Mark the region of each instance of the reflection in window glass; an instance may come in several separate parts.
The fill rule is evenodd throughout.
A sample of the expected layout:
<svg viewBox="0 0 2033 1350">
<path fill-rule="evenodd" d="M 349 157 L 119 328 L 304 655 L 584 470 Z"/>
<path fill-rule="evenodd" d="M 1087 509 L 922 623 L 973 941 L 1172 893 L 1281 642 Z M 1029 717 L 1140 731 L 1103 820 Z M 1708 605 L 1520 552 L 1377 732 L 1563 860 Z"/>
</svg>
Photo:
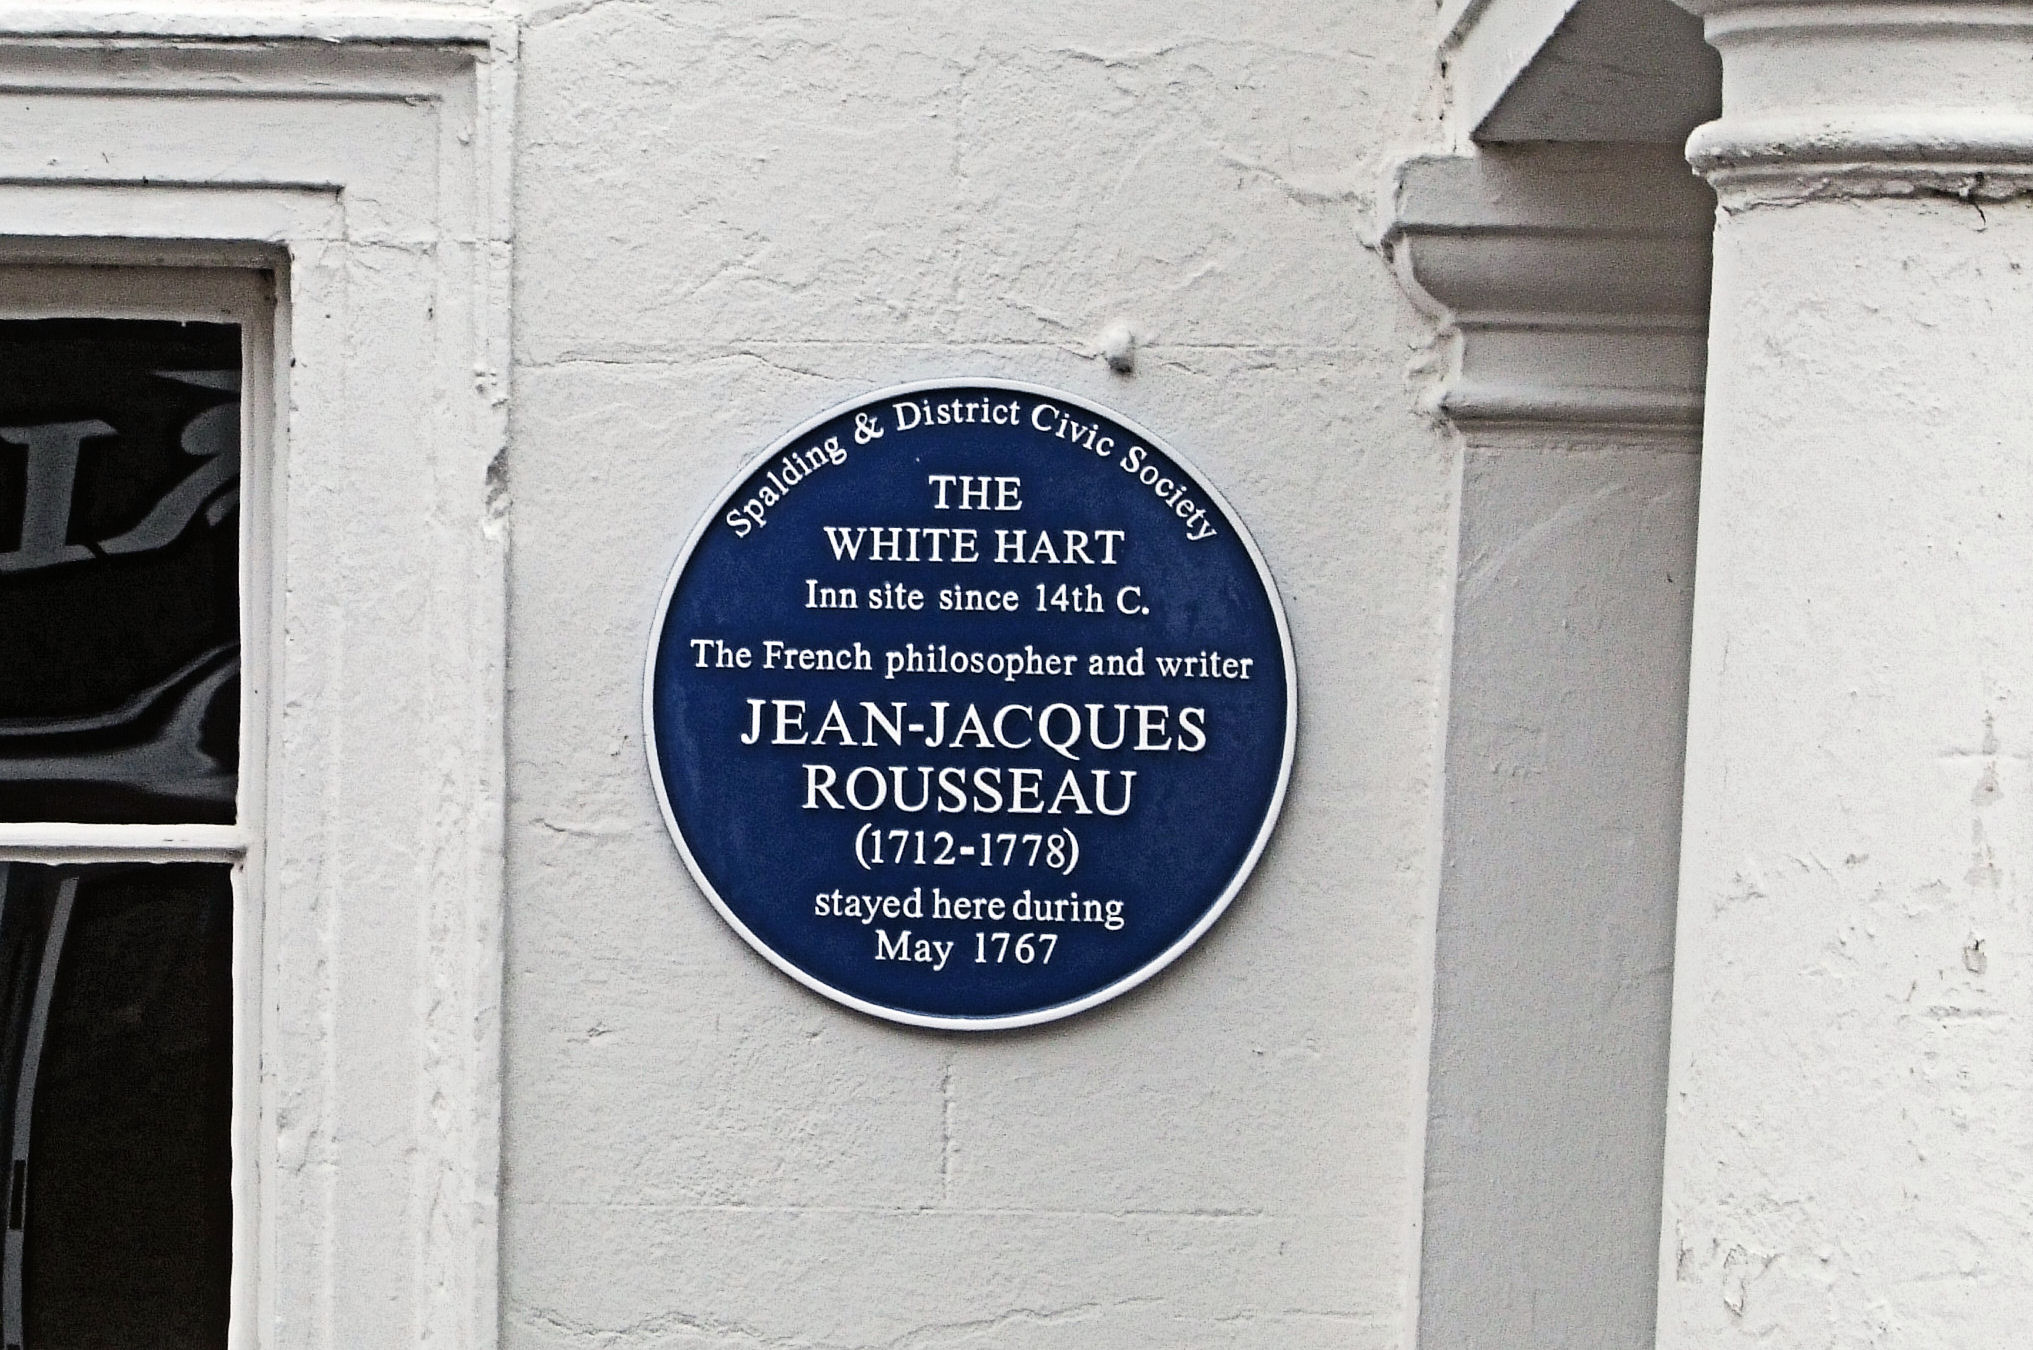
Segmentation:
<svg viewBox="0 0 2033 1350">
<path fill-rule="evenodd" d="M 213 1350 L 225 1344 L 231 1262 L 231 881 L 225 864 L 127 864 L 53 867 L 0 862 L 0 1125 L 8 1162 L 0 1315 L 8 1350 Z"/>
<path fill-rule="evenodd" d="M 237 325 L 146 320 L 0 320 L 0 707 L 0 821 L 232 822 L 237 773 L 239 634 L 237 597 L 240 335 Z"/>
</svg>

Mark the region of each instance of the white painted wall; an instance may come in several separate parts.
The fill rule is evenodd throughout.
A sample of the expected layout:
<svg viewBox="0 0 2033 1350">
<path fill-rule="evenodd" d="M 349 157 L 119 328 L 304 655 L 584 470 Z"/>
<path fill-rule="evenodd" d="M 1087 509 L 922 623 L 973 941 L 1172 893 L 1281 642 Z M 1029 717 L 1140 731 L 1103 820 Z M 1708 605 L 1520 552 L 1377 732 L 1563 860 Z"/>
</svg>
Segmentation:
<svg viewBox="0 0 2033 1350">
<path fill-rule="evenodd" d="M 1481 155 L 1465 139 L 1569 9 L 1566 0 L 1077 6 L 587 0 L 523 7 L 161 2 L 6 9 L 10 258 L 247 262 L 221 238 L 289 250 L 287 459 L 279 804 L 267 822 L 262 1121 L 258 1318 L 273 1343 L 491 1343 L 498 512 L 511 516 L 503 1333 L 513 1346 L 1410 1346 L 1417 1330 L 1423 1172 L 1429 1346 L 1643 1345 L 1642 1234 L 1650 1195 L 1681 584 L 1694 460 L 1652 436 L 1483 440 L 1496 423 L 1676 425 L 1699 387 L 1673 255 L 1686 231 L 1600 183 L 1628 153 Z M 1724 55 L 1723 117 L 1689 147 L 1721 195 L 1703 464 L 1658 1308 L 1658 1345 L 2008 1345 L 2024 1337 L 2033 1210 L 2025 751 L 2033 302 L 2033 15 L 2023 3 L 1683 0 Z M 1228 492 L 1280 577 L 1300 659 L 1304 730 L 1283 828 L 1242 901 L 1196 952 L 1130 998 L 1044 1030 L 971 1040 L 876 1025 L 802 993 L 752 956 L 692 891 L 653 810 L 639 739 L 637 681 L 657 586 L 685 527 L 748 453 L 814 410 L 879 382 L 975 372 L 1068 385 L 1163 430 Z M 511 432 L 503 497 L 494 450 L 505 169 L 516 178 Z M 1406 297 L 1372 240 L 1386 163 L 1443 149 L 1468 162 L 1405 172 L 1438 194 L 1393 223 Z M 1135 374 L 1109 374 L 1097 343 L 1121 319 L 1143 338 Z M 1449 26 L 1457 106 L 1443 135 L 1434 20 Z M 1467 461 L 1417 406 L 1483 425 Z M 1428 1044 L 1439 907 L 1438 1038 Z"/>
<path fill-rule="evenodd" d="M 1421 144 L 1435 39 L 1424 3 L 935 5 L 838 1 L 795 6 L 601 3 L 532 10 L 521 38 L 514 411 L 504 1336 L 512 1346 L 1409 1346 L 1414 1324 L 1456 467 L 1450 440 L 1416 415 L 1410 365 L 1431 336 L 1366 238 L 1385 162 Z M 971 1038 L 913 1033 L 824 1004 L 772 971 L 725 928 L 690 884 L 658 819 L 639 743 L 638 677 L 657 589 L 686 527 L 740 463 L 787 426 L 853 392 L 900 379 L 968 372 L 1068 386 L 1149 423 L 1196 460 L 1248 520 L 1282 586 L 1300 662 L 1302 739 L 1285 820 L 1250 889 L 1203 944 L 1153 984 L 1095 1013 L 1033 1032 Z M 1116 377 L 1095 356 L 1099 333 L 1120 317 L 1144 335 L 1135 375 Z"/>
</svg>

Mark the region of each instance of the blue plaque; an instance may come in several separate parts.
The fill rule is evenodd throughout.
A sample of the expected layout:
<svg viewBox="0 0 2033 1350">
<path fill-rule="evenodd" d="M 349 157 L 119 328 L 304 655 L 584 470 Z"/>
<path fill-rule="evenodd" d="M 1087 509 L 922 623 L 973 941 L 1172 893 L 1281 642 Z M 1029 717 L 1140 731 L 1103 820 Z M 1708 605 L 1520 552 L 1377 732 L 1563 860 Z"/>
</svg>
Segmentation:
<svg viewBox="0 0 2033 1350">
<path fill-rule="evenodd" d="M 726 920 L 770 962 L 819 993 L 876 1016 L 929 1027 L 987 1029 L 1038 1023 L 1092 1007 L 1150 978 L 1206 932 L 1238 892 L 1268 841 L 1284 794 L 1297 731 L 1295 671 L 1284 616 L 1263 559 L 1219 493 L 1156 437 L 1076 396 L 1009 381 L 973 380 L 902 385 L 829 411 L 779 440 L 725 491 L 688 538 L 660 600 L 645 684 L 646 739 L 660 804 L 690 871 Z"/>
</svg>

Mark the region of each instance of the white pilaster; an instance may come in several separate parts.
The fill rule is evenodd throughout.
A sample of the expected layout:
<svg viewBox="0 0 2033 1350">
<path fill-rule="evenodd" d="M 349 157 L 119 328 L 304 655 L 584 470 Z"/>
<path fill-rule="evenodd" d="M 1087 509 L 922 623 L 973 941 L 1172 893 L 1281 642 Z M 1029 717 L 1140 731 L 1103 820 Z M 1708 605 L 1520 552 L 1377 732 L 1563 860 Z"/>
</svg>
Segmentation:
<svg viewBox="0 0 2033 1350">
<path fill-rule="evenodd" d="M 1688 156 L 1719 190 L 1679 900 L 1658 1330 L 1660 1350 L 1756 1344 L 1970 1346 L 2022 1343 L 2033 1305 L 2033 932 L 2026 899 L 2033 858 L 2033 208 L 2033 6 L 2014 3 L 1746 3 L 1687 0 L 1724 56 L 1724 116 L 1693 134 Z"/>
<path fill-rule="evenodd" d="M 1445 868 L 1439 896 L 1419 1340 L 1422 1347 L 1641 1350 L 1652 1336 L 1676 848 L 1712 196 L 1668 146 L 1572 144 L 1500 147 L 1411 161 L 1399 173 L 1389 240 L 1400 274 L 1452 339 L 1435 406 L 1461 434 L 1460 526 L 1447 752 Z"/>
</svg>

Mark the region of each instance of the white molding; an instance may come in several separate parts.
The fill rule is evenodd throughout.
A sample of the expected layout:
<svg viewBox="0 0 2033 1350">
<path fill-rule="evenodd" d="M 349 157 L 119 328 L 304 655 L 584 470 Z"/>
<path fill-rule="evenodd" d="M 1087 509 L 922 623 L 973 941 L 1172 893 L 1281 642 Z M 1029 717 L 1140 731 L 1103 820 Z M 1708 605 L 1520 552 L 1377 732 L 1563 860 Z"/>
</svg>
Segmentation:
<svg viewBox="0 0 2033 1350">
<path fill-rule="evenodd" d="M 2033 88 L 2024 77 L 2033 56 L 2033 6 L 2014 2 L 1924 3 L 1894 0 L 1675 0 L 1704 17 L 1707 39 L 1723 53 L 1731 95 L 1723 117 L 1696 130 L 1687 144 L 1688 160 L 1711 181 L 1728 207 L 1824 197 L 1898 196 L 1929 192 L 1987 201 L 2033 191 Z"/>
<path fill-rule="evenodd" d="M 1843 30 L 1910 34 L 1930 31 L 1951 34 L 1974 27 L 2021 28 L 2031 23 L 2020 0 L 1672 0 L 1675 4 L 1706 19 L 1711 40 L 1749 32 L 1799 35 Z"/>
<path fill-rule="evenodd" d="M 1700 424 L 1705 361 L 1711 197 L 1671 151 L 1662 147 L 1628 145 L 1490 148 L 1474 156 L 1426 156 L 1400 165 L 1384 240 L 1404 286 L 1453 340 L 1449 370 L 1432 395 L 1431 409 L 1461 425 L 1691 427 Z"/>
<path fill-rule="evenodd" d="M 238 861 L 248 849 L 250 833 L 236 825 L 156 825 L 45 822 L 0 825 L 0 859 L 47 863 L 86 861 Z"/>
<path fill-rule="evenodd" d="M 513 104 L 514 31 L 506 18 L 450 6 L 235 5 L 206 11 L 130 4 L 0 8 L 0 255 L 12 261 L 257 265 L 277 272 L 272 650 L 265 814 L 259 839 L 219 839 L 220 852 L 245 847 L 263 901 L 256 1219 L 251 1301 L 235 1308 L 240 1347 L 493 1346 L 497 1340 L 505 552 L 500 476 L 508 353 L 508 124 Z M 19 826 L 0 839 L 0 852 L 44 857 L 75 845 L 152 857 L 151 839 Z M 147 60 L 108 58 L 141 47 Z"/>
<path fill-rule="evenodd" d="M 156 3 L 144 0 L 114 5 L 88 3 L 0 7 L 0 37 L 254 41 L 299 40 L 342 43 L 410 43 L 428 46 L 499 46 L 510 31 L 501 15 L 485 9 L 455 4 L 416 3 L 334 4 L 313 0 L 279 4 L 274 0 L 242 0 L 229 7 L 193 8 L 188 2 Z"/>
<path fill-rule="evenodd" d="M 1817 116 L 1802 114 L 1735 117 L 1703 125 L 1688 139 L 1686 158 L 1733 205 L 1793 198 L 1901 196 L 1933 191 L 1967 200 L 1995 201 L 2033 191 L 2033 115 L 1970 110 Z"/>
</svg>

